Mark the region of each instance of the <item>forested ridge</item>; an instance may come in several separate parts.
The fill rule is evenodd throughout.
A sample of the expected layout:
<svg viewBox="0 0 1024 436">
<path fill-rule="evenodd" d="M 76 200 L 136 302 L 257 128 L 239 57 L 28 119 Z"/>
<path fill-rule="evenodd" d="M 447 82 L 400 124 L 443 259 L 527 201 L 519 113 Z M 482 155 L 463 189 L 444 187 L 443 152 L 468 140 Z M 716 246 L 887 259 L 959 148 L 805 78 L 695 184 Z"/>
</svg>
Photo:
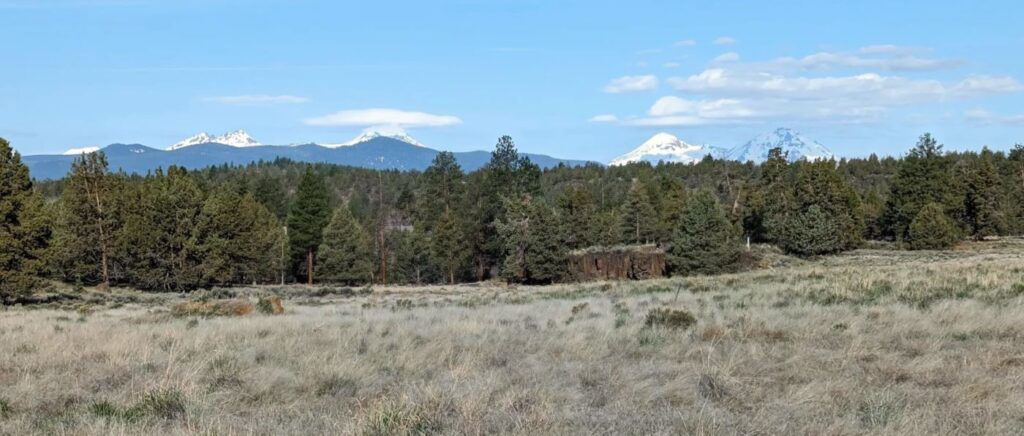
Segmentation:
<svg viewBox="0 0 1024 436">
<path fill-rule="evenodd" d="M 927 133 L 903 158 L 870 158 L 790 163 L 777 148 L 763 165 L 707 158 L 695 164 L 559 167 L 543 170 L 518 154 L 511 137 L 500 138 L 488 164 L 478 171 L 464 172 L 450 153 L 440 153 L 426 171 L 384 171 L 284 160 L 190 171 L 174 167 L 141 176 L 112 172 L 101 152 L 81 156 L 63 180 L 34 182 L 8 142 L 0 140 L 0 294 L 5 300 L 43 285 L 47 279 L 82 285 L 127 286 L 156 291 L 185 291 L 217 285 L 290 282 L 359 285 L 374 283 L 453 283 L 499 278 L 516 283 L 549 283 L 567 280 L 567 253 L 581 248 L 654 243 L 666 248 L 670 274 L 718 273 L 737 269 L 747 240 L 775 244 L 788 253 L 804 256 L 828 254 L 856 248 L 868 240 L 888 240 L 908 249 L 943 249 L 963 239 L 1024 233 L 1024 145 L 1009 150 L 948 153 Z"/>
</svg>

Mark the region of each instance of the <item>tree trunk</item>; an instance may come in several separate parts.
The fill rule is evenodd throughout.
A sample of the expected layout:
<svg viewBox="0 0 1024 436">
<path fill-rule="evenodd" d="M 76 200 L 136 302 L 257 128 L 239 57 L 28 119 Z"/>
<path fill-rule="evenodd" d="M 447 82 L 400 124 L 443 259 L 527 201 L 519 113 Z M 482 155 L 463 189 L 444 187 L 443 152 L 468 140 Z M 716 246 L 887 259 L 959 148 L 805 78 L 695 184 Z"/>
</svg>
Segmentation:
<svg viewBox="0 0 1024 436">
<path fill-rule="evenodd" d="M 307 248 L 307 284 L 312 286 L 313 282 L 313 252 L 312 248 Z"/>
</svg>

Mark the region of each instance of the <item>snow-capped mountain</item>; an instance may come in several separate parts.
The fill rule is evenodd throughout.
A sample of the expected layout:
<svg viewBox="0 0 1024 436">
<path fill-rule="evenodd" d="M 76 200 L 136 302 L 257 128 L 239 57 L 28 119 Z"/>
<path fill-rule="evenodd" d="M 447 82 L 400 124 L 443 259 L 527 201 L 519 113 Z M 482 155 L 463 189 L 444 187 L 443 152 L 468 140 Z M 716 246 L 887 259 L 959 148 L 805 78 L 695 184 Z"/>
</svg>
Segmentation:
<svg viewBox="0 0 1024 436">
<path fill-rule="evenodd" d="M 87 147 L 76 148 L 72 148 L 65 151 L 62 155 L 69 155 L 78 156 L 84 154 L 92 153 L 101 149 L 97 146 L 85 146 Z"/>
<path fill-rule="evenodd" d="M 635 149 L 612 160 L 609 165 L 614 166 L 623 165 L 634 162 L 647 161 L 655 164 L 659 161 L 685 163 L 694 163 L 699 161 L 709 154 L 716 154 L 717 150 L 711 146 L 690 144 L 669 133 L 662 132 L 656 134 Z"/>
<path fill-rule="evenodd" d="M 263 145 L 242 130 L 235 131 L 226 133 L 222 135 L 213 136 L 205 132 L 200 133 L 174 144 L 167 148 L 167 150 L 175 150 L 194 145 L 210 143 L 215 143 L 227 145 L 235 147 L 250 147 Z"/>
<path fill-rule="evenodd" d="M 350 146 L 370 141 L 376 138 L 384 137 L 393 139 L 417 146 L 422 147 L 426 146 L 409 135 L 402 128 L 373 128 L 364 130 L 361 134 L 346 142 L 333 144 L 323 143 L 318 143 L 318 145 L 329 148 L 336 148 Z"/>
<path fill-rule="evenodd" d="M 743 162 L 752 161 L 760 163 L 767 160 L 768 152 L 774 148 L 782 148 L 783 153 L 788 153 L 788 161 L 795 161 L 805 158 L 809 160 L 827 159 L 835 157 L 833 153 L 823 145 L 818 142 L 804 136 L 798 132 L 788 128 L 779 128 L 773 131 L 758 136 L 752 139 L 745 144 L 734 148 L 723 154 L 722 158 Z"/>
</svg>

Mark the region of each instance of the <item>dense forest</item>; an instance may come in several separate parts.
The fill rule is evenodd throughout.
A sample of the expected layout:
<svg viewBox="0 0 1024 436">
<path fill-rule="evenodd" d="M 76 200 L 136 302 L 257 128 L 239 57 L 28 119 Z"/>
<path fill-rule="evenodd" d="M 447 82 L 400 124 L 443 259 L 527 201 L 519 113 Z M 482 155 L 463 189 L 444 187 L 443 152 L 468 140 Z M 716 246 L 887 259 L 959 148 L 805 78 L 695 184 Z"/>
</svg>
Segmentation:
<svg viewBox="0 0 1024 436">
<path fill-rule="evenodd" d="M 282 283 L 393 284 L 454 283 L 499 278 L 512 283 L 549 283 L 567 280 L 567 253 L 586 248 L 655 243 L 667 251 L 670 274 L 717 273 L 737 268 L 747 242 L 770 243 L 793 255 L 812 256 L 851 250 L 870 240 L 885 240 L 907 249 L 942 249 L 968 238 L 1024 233 L 1024 146 L 1017 145 L 1007 153 L 991 151 L 948 153 L 927 133 L 904 157 L 792 162 L 777 148 L 762 165 L 707 158 L 695 164 L 559 167 L 543 170 L 518 153 L 511 137 L 500 138 L 488 164 L 478 171 L 464 173 L 450 153 L 441 153 L 424 172 L 382 171 L 280 160 L 191 171 L 173 167 L 142 176 L 111 171 L 102 152 L 82 155 L 63 180 L 35 182 L 8 143 L 0 138 L 0 297 L 6 300 L 53 280 L 79 285 L 126 286 L 155 291 L 185 291 L 218 285 Z"/>
</svg>

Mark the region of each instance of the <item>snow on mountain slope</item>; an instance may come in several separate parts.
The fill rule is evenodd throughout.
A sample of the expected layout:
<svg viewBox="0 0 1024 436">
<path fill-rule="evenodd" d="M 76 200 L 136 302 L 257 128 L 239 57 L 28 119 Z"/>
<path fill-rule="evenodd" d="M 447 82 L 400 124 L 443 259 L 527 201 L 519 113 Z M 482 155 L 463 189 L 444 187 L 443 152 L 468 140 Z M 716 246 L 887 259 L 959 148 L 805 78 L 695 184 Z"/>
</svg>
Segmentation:
<svg viewBox="0 0 1024 436">
<path fill-rule="evenodd" d="M 376 127 L 364 130 L 360 135 L 346 142 L 334 144 L 322 143 L 316 144 L 328 148 L 336 148 L 350 146 L 361 143 L 366 142 L 379 137 L 385 137 L 395 139 L 415 146 L 426 147 L 421 143 L 406 133 L 403 128 L 395 127 Z"/>
<path fill-rule="evenodd" d="M 635 149 L 612 160 L 609 165 L 614 166 L 623 165 L 634 162 L 647 161 L 653 163 L 661 161 L 667 162 L 694 163 L 699 161 L 709 154 L 715 154 L 715 149 L 710 146 L 689 144 L 668 133 L 662 132 L 656 134 Z"/>
<path fill-rule="evenodd" d="M 827 159 L 835 157 L 833 153 L 823 145 L 802 135 L 798 132 L 788 128 L 779 128 L 773 131 L 757 136 L 746 143 L 730 150 L 723 155 L 724 158 L 743 162 L 752 161 L 760 163 L 767 160 L 768 152 L 774 148 L 782 148 L 783 153 L 788 153 L 788 160 L 792 162 L 805 158 L 809 160 Z"/>
<path fill-rule="evenodd" d="M 78 155 L 92 153 L 97 151 L 101 148 L 97 146 L 89 146 L 85 147 L 77 148 L 72 148 L 65 151 L 62 155 L 72 155 L 76 156 Z"/>
<path fill-rule="evenodd" d="M 210 143 L 215 143 L 227 145 L 235 147 L 245 147 L 258 146 L 263 145 L 242 130 L 235 131 L 226 133 L 222 135 L 214 136 L 204 132 L 194 135 L 168 147 L 168 150 L 175 150 L 194 145 Z"/>
</svg>

